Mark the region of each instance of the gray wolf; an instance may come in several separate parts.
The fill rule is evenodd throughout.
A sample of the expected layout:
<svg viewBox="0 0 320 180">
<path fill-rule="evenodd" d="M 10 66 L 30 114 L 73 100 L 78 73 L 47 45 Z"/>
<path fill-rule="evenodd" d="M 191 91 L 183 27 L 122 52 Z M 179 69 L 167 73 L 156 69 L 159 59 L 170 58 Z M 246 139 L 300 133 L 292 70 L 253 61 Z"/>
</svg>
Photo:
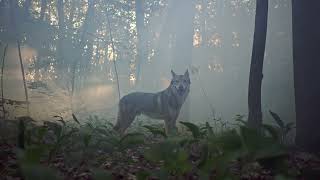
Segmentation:
<svg viewBox="0 0 320 180">
<path fill-rule="evenodd" d="M 188 69 L 183 75 L 178 75 L 171 70 L 172 78 L 169 87 L 162 91 L 155 93 L 134 92 L 127 95 L 121 98 L 119 102 L 119 107 L 117 121 L 113 129 L 117 131 L 122 135 L 131 124 L 137 115 L 143 114 L 151 118 L 164 120 L 165 124 L 165 129 L 168 134 L 172 134 L 176 129 L 176 121 L 178 117 L 180 110 L 188 95 L 190 90 L 190 81 Z"/>
</svg>

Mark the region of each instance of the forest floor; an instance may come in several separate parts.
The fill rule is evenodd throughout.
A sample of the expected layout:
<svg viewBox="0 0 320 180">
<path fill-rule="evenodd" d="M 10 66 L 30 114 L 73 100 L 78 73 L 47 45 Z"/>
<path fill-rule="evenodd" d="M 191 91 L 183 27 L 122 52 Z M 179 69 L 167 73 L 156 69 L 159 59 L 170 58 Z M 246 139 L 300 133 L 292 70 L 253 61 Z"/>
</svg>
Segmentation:
<svg viewBox="0 0 320 180">
<path fill-rule="evenodd" d="M 229 129 L 219 132 L 213 132 L 209 124 L 202 126 L 189 123 L 180 123 L 178 134 L 172 136 L 167 136 L 160 125 L 149 126 L 137 126 L 132 128 L 128 134 L 121 136 L 112 130 L 112 125 L 101 121 L 96 117 L 92 117 L 87 123 L 80 123 L 75 116 L 73 123 L 65 122 L 62 117 L 56 123 L 46 122 L 42 125 L 34 124 L 31 118 L 25 117 L 15 121 L 1 121 L 0 166 L 0 179 L 6 180 L 19 179 L 133 179 L 245 179 L 320 179 L 320 162 L 319 155 L 294 150 L 280 145 L 268 136 L 260 136 L 239 124 L 240 131 Z"/>
</svg>

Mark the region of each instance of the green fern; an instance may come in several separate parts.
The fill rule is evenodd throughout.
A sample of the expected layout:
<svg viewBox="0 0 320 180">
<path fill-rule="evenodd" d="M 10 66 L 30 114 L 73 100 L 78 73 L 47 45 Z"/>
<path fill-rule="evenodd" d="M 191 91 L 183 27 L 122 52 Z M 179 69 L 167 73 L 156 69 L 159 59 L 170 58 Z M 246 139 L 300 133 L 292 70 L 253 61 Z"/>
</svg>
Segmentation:
<svg viewBox="0 0 320 180">
<path fill-rule="evenodd" d="M 160 129 L 153 126 L 144 125 L 143 127 L 150 131 L 153 135 L 154 136 L 159 135 L 165 138 L 167 138 L 167 134 L 166 134 L 164 129 Z"/>
<path fill-rule="evenodd" d="M 179 123 L 180 123 L 186 127 L 187 127 L 190 132 L 192 133 L 193 137 L 193 138 L 197 139 L 201 137 L 201 133 L 200 128 L 196 125 L 192 123 L 188 122 L 184 122 L 180 121 Z"/>
</svg>

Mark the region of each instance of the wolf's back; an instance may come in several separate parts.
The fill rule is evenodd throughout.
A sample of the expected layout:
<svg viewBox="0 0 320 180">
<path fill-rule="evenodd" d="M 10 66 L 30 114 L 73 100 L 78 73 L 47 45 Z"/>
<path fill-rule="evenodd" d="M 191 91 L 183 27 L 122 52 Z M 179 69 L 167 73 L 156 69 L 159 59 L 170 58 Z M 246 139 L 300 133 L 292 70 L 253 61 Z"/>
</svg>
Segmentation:
<svg viewBox="0 0 320 180">
<path fill-rule="evenodd" d="M 141 114 L 139 113 L 147 111 L 152 111 L 156 108 L 157 104 L 157 93 L 150 93 L 134 92 L 122 97 L 119 103 L 119 108 L 123 108 L 127 109 L 128 108 L 134 111 L 135 112 L 130 112 L 132 113 Z"/>
</svg>

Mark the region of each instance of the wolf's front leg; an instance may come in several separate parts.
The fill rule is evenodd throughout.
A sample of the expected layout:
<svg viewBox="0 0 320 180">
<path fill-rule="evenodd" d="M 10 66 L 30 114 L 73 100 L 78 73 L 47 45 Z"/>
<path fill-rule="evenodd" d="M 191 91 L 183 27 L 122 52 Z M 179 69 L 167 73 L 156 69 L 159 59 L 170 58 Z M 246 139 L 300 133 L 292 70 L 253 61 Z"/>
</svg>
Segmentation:
<svg viewBox="0 0 320 180">
<path fill-rule="evenodd" d="M 171 119 L 167 118 L 169 119 L 165 119 L 165 126 L 166 134 L 169 135 L 175 135 L 177 131 L 176 124 L 176 119 L 173 119 L 169 118 Z"/>
</svg>

